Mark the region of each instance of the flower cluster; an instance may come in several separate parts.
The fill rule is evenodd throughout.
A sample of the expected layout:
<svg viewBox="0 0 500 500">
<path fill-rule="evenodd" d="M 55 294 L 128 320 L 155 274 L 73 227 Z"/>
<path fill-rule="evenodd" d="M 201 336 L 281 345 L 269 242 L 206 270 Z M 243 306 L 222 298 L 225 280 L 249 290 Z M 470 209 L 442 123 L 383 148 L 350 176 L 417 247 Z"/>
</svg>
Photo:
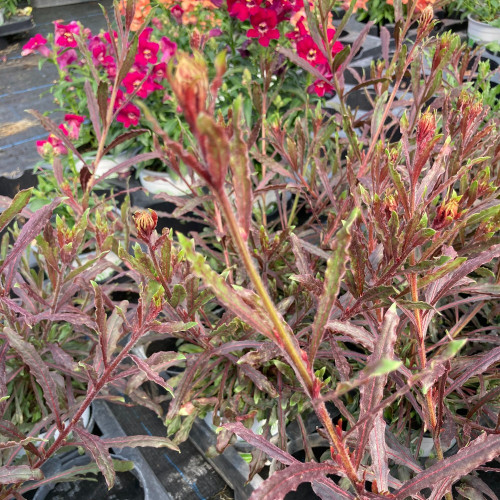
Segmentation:
<svg viewBox="0 0 500 500">
<path fill-rule="evenodd" d="M 293 43 L 299 56 L 320 71 L 324 78 L 316 80 L 308 89 L 309 93 L 315 93 L 321 97 L 326 93 L 333 92 L 333 87 L 327 82 L 332 76 L 329 66 L 328 52 L 330 49 L 332 57 L 343 49 L 343 45 L 337 41 L 331 45 L 335 34 L 334 26 L 329 23 L 327 28 L 328 48 L 325 43 L 321 49 L 312 38 L 307 25 L 303 0 L 226 0 L 229 14 L 243 22 L 250 21 L 251 27 L 247 32 L 247 38 L 256 38 L 261 46 L 268 47 L 271 41 L 280 39 L 279 23 L 285 23 L 294 29 L 286 35 Z"/>
<path fill-rule="evenodd" d="M 40 140 L 36 142 L 37 151 L 43 158 L 48 160 L 54 156 L 58 156 L 67 154 L 67 149 L 62 139 L 54 134 L 50 134 L 46 140 Z M 64 123 L 59 125 L 59 129 L 64 136 L 71 140 L 77 140 L 80 134 L 80 128 L 86 117 L 72 114 L 65 114 Z"/>
<path fill-rule="evenodd" d="M 140 116 L 140 109 L 130 101 L 135 97 L 146 99 L 155 91 L 164 89 L 162 83 L 166 74 L 166 66 L 168 62 L 176 53 L 177 45 L 164 35 L 158 42 L 151 39 L 153 28 L 147 27 L 139 34 L 137 51 L 133 65 L 122 81 L 114 103 L 114 110 L 117 114 L 115 119 L 127 128 L 138 124 Z M 38 34 L 29 41 L 23 48 L 23 56 L 37 52 L 46 57 L 51 58 L 61 71 L 65 71 L 70 64 L 79 63 L 85 58 L 77 52 L 78 48 L 77 37 L 81 36 L 96 71 L 101 71 L 103 78 L 108 78 L 111 82 L 116 76 L 117 68 L 114 44 L 117 38 L 117 33 L 103 32 L 95 36 L 88 30 L 82 30 L 75 21 L 65 25 L 55 22 L 55 28 L 53 48 L 49 48 L 47 39 Z M 64 145 L 54 138 L 50 138 L 46 141 L 39 141 L 38 150 L 43 152 L 42 156 L 46 156 L 48 151 L 57 155 L 66 153 Z M 71 82 L 71 77 L 67 73 L 66 79 Z"/>
<path fill-rule="evenodd" d="M 428 5 L 434 5 L 437 0 L 416 0 L 415 11 L 420 12 L 424 10 Z M 370 0 L 357 0 L 354 7 L 354 13 L 361 9 L 362 10 L 369 10 L 370 6 Z M 349 9 L 350 4 L 350 0 L 345 0 L 342 5 L 345 10 Z M 393 5 L 393 0 L 386 0 L 386 5 Z M 408 4 L 408 0 L 402 0 L 402 4 Z"/>
</svg>

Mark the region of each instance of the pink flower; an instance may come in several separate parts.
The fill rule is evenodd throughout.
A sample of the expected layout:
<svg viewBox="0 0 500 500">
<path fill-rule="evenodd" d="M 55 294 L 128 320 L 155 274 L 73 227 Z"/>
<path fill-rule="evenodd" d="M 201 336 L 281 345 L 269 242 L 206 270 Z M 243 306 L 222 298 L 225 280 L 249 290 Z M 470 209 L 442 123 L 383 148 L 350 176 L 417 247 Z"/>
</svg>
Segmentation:
<svg viewBox="0 0 500 500">
<path fill-rule="evenodd" d="M 55 45 L 62 47 L 68 47 L 73 48 L 77 46 L 77 42 L 75 36 L 80 33 L 80 28 L 76 21 L 72 21 L 67 25 L 63 25 L 54 21 L 55 27 Z"/>
<path fill-rule="evenodd" d="M 157 60 L 157 54 L 159 50 L 159 44 L 149 41 L 149 37 L 153 28 L 145 28 L 139 37 L 138 49 L 136 57 L 135 62 L 140 65 L 146 66 L 149 64 L 156 64 Z"/>
<path fill-rule="evenodd" d="M 140 116 L 140 112 L 139 108 L 131 103 L 126 104 L 119 112 L 117 116 L 117 121 L 123 123 L 124 127 L 128 129 L 131 125 L 135 126 L 138 124 Z"/>
<path fill-rule="evenodd" d="M 254 12 L 257 7 L 259 7 L 263 0 L 228 0 L 227 3 L 230 16 L 238 18 L 242 22 L 247 20 Z"/>
<path fill-rule="evenodd" d="M 175 54 L 177 50 L 177 44 L 165 36 L 160 39 L 160 44 L 162 52 L 161 63 L 165 63 L 169 61 Z"/>
<path fill-rule="evenodd" d="M 36 146 L 38 154 L 44 159 L 48 160 L 53 152 L 53 148 L 51 144 L 46 140 L 40 140 L 36 141 Z"/>
<path fill-rule="evenodd" d="M 157 30 L 162 30 L 163 28 L 163 24 L 161 20 L 159 18 L 155 17 L 151 19 L 151 23 L 154 25 Z"/>
<path fill-rule="evenodd" d="M 60 49 L 57 56 L 56 60 L 58 65 L 61 70 L 63 70 L 69 65 L 74 63 L 78 58 L 76 51 L 73 49 L 66 50 Z"/>
<path fill-rule="evenodd" d="M 50 49 L 46 46 L 47 40 L 41 34 L 37 34 L 29 40 L 23 47 L 21 55 L 24 56 L 31 54 L 37 51 L 44 57 L 50 57 Z"/>
<path fill-rule="evenodd" d="M 109 32 L 105 32 L 104 35 L 105 40 L 109 43 L 108 44 L 112 45 L 112 41 L 111 36 Z M 116 31 L 113 31 L 113 38 L 116 42 L 118 38 L 118 35 Z"/>
<path fill-rule="evenodd" d="M 147 74 L 135 71 L 127 74 L 127 76 L 123 79 L 122 83 L 126 89 L 127 93 L 131 94 L 138 89 L 137 96 L 142 98 L 146 98 L 157 88 L 154 82 L 148 78 L 146 78 Z"/>
<path fill-rule="evenodd" d="M 156 65 L 153 68 L 151 76 L 154 81 L 160 81 L 165 78 L 166 72 L 166 63 L 163 62 Z"/>
<path fill-rule="evenodd" d="M 277 21 L 277 14 L 272 10 L 267 10 L 262 8 L 258 8 L 253 15 L 250 16 L 250 21 L 253 27 L 253 28 L 247 31 L 247 37 L 252 38 L 258 38 L 259 44 L 265 47 L 269 45 L 271 39 L 279 39 L 280 35 L 279 31 L 276 29 Z"/>
<path fill-rule="evenodd" d="M 319 97 L 323 97 L 327 93 L 333 93 L 334 91 L 333 86 L 321 79 L 317 79 L 313 84 L 308 87 L 307 92 L 310 93 L 316 93 Z M 318 68 L 325 78 L 326 80 L 330 80 L 333 76 L 330 70 L 326 64 Z"/>
<path fill-rule="evenodd" d="M 180 4 L 175 4 L 170 10 L 171 15 L 173 16 L 177 23 L 181 24 L 182 22 L 182 17 L 184 13 L 184 11 L 181 6 Z"/>
<path fill-rule="evenodd" d="M 49 151 L 53 153 L 56 156 L 64 155 L 67 154 L 67 149 L 62 140 L 54 134 L 50 134 L 47 139 L 47 141 L 37 141 L 37 150 L 42 156 L 46 155 Z M 64 135 L 68 136 L 68 132 L 64 124 L 60 124 L 59 128 L 64 134 Z"/>
<path fill-rule="evenodd" d="M 65 119 L 66 124 L 69 128 L 68 133 L 68 137 L 73 140 L 77 140 L 79 136 L 81 126 L 86 117 L 72 114 L 66 114 L 64 119 Z"/>
</svg>

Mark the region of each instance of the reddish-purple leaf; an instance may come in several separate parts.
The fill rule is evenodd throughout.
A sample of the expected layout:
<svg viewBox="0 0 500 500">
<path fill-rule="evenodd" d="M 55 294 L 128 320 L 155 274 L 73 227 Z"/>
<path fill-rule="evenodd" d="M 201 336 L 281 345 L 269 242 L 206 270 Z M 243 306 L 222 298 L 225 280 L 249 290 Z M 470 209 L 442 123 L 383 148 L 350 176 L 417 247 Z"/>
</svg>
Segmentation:
<svg viewBox="0 0 500 500">
<path fill-rule="evenodd" d="M 296 490 L 299 485 L 305 482 L 312 482 L 325 479 L 328 474 L 334 474 L 338 472 L 338 468 L 332 464 L 324 463 L 309 462 L 307 463 L 295 463 L 283 470 L 276 472 L 268 479 L 261 484 L 251 495 L 250 500 L 282 500 L 288 492 Z M 332 500 L 350 500 L 356 497 L 330 482 L 330 490 L 331 496 L 327 497 Z"/>
<path fill-rule="evenodd" d="M 74 431 L 81 440 L 84 447 L 91 455 L 105 478 L 109 490 L 113 487 L 115 480 L 115 470 L 113 465 L 113 461 L 110 456 L 107 445 L 98 437 L 79 427 L 75 427 Z"/>
<path fill-rule="evenodd" d="M 151 132 L 147 129 L 136 129 L 134 130 L 128 131 L 122 134 L 117 137 L 104 149 L 103 153 L 103 157 L 107 155 L 110 151 L 120 144 L 128 140 L 130 140 L 146 132 Z"/>
<path fill-rule="evenodd" d="M 448 480 L 452 483 L 475 469 L 482 464 L 491 460 L 500 454 L 500 435 L 489 435 L 483 434 L 470 443 L 467 447 L 463 448 L 455 455 L 437 463 L 418 474 L 395 493 L 395 498 L 403 500 L 413 494 L 417 493 L 423 489 L 440 485 L 443 480 Z"/>
<path fill-rule="evenodd" d="M 161 448 L 166 447 L 175 451 L 180 452 L 180 449 L 170 439 L 163 437 L 144 435 L 136 435 L 132 436 L 127 436 L 102 439 L 102 441 L 107 448 L 122 448 L 129 447 L 133 448 L 138 447 L 142 447 Z"/>
<path fill-rule="evenodd" d="M 492 364 L 500 360 L 500 347 L 497 347 L 481 355 L 474 358 L 474 363 L 458 376 L 450 386 L 445 390 L 445 396 L 449 394 L 459 387 L 471 377 L 484 372 Z"/>
<path fill-rule="evenodd" d="M 387 451 L 388 457 L 395 462 L 405 466 L 418 473 L 422 471 L 422 467 L 417 463 L 412 455 L 410 450 L 402 445 L 392 433 L 387 430 L 386 431 L 385 439 L 388 446 Z"/>
<path fill-rule="evenodd" d="M 357 343 L 359 343 L 366 348 L 373 352 L 375 348 L 375 340 L 372 334 L 365 329 L 352 324 L 346 321 L 332 320 L 327 323 L 326 327 L 334 333 L 345 335 Z"/>
<path fill-rule="evenodd" d="M 389 472 L 387 446 L 386 444 L 385 437 L 386 424 L 382 417 L 382 410 L 374 420 L 372 430 L 370 431 L 369 440 L 370 452 L 372 460 L 372 469 L 376 478 L 378 490 L 383 492 L 389 491 L 388 484 Z"/>
<path fill-rule="evenodd" d="M 16 240 L 11 251 L 6 257 L 0 269 L 0 273 L 10 265 L 11 265 L 11 274 L 13 274 L 17 267 L 17 263 L 21 257 L 24 250 L 42 230 L 50 219 L 53 211 L 59 204 L 62 198 L 56 198 L 49 204 L 44 206 L 35 212 L 24 225 L 21 230 L 19 235 Z"/>
<path fill-rule="evenodd" d="M 367 359 L 367 364 L 374 366 L 385 359 L 393 359 L 394 355 L 394 346 L 397 336 L 397 327 L 399 320 L 396 310 L 396 306 L 394 303 L 386 312 L 379 337 L 376 343 L 374 353 Z M 375 407 L 382 401 L 384 389 L 387 382 L 388 374 L 372 377 L 367 384 L 362 385 L 360 390 L 361 394 L 360 405 L 360 418 L 370 414 L 374 407 Z M 376 415 L 372 415 L 360 428 L 358 432 L 358 444 L 356 454 L 356 463 L 359 465 L 365 449 L 373 423 Z"/>
<path fill-rule="evenodd" d="M 143 360 L 132 354 L 129 354 L 129 356 L 134 362 L 137 366 L 146 376 L 150 380 L 154 382 L 159 385 L 165 389 L 171 394 L 173 395 L 173 388 L 155 371 L 152 368 L 147 361 L 150 360 Z M 168 353 L 171 354 L 178 354 L 176 353 Z M 128 386 L 127 390 L 130 390 Z"/>
<path fill-rule="evenodd" d="M 234 189 L 234 197 L 237 210 L 239 226 L 242 230 L 244 239 L 247 240 L 249 234 L 252 210 L 253 194 L 250 173 L 250 162 L 248 154 L 248 148 L 243 136 L 240 126 L 241 108 L 241 99 L 237 99 L 234 104 L 233 121 L 233 135 L 230 144 L 230 166 Z"/>
<path fill-rule="evenodd" d="M 351 239 L 350 230 L 352 225 L 358 216 L 360 211 L 354 209 L 342 227 L 337 233 L 335 239 L 335 246 L 332 253 L 327 262 L 327 267 L 324 278 L 324 288 L 318 304 L 316 313 L 312 327 L 312 335 L 310 344 L 309 359 L 312 365 L 324 334 L 325 328 L 336 300 L 340 287 L 341 281 L 345 273 L 347 260 L 348 261 L 348 251 Z"/>
<path fill-rule="evenodd" d="M 89 80 L 86 80 L 84 84 L 84 89 L 87 99 L 87 108 L 89 112 L 91 122 L 95 131 L 97 140 L 100 141 L 101 135 L 101 129 L 99 119 L 99 112 L 97 100 L 95 96 L 91 85 Z"/>
<path fill-rule="evenodd" d="M 251 445 L 265 452 L 269 457 L 277 460 L 285 465 L 289 465 L 299 463 L 299 461 L 289 454 L 271 443 L 262 436 L 256 434 L 239 422 L 235 422 L 233 423 L 224 423 L 223 427 L 234 433 Z"/>
<path fill-rule="evenodd" d="M 56 386 L 54 379 L 50 372 L 48 367 L 36 350 L 34 346 L 21 338 L 19 334 L 9 327 L 5 327 L 3 331 L 10 344 L 18 353 L 29 368 L 31 372 L 42 389 L 44 397 L 52 412 L 57 423 L 58 428 L 61 428 L 60 409 Z"/>
<path fill-rule="evenodd" d="M 32 470 L 28 465 L 20 465 L 18 466 L 6 466 L 0 467 L 0 484 L 11 484 L 20 483 L 31 480 L 38 480 L 43 479 L 44 476 L 41 470 L 37 468 Z"/>
</svg>

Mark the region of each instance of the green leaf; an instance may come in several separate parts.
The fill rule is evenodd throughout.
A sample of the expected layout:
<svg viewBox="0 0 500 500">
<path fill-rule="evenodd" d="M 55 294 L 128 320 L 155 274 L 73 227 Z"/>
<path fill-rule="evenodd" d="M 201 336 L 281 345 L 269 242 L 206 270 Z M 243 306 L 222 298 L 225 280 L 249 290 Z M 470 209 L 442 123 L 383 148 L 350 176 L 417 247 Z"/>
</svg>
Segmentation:
<svg viewBox="0 0 500 500">
<path fill-rule="evenodd" d="M 328 321 L 340 288 L 341 281 L 345 273 L 346 265 L 348 258 L 348 251 L 351 239 L 350 230 L 352 226 L 359 214 L 359 210 L 356 208 L 351 213 L 349 217 L 337 234 L 335 240 L 335 247 L 332 254 L 328 259 L 324 282 L 323 291 L 318 304 L 317 311 L 312 328 L 312 332 L 311 345 L 309 355 L 311 362 L 315 359 L 316 354 L 322 339 L 325 328 Z"/>
<path fill-rule="evenodd" d="M 391 358 L 383 358 L 374 366 L 370 372 L 370 377 L 374 377 L 378 376 L 385 375 L 392 372 L 397 370 L 403 364 L 402 361 L 390 359 Z"/>
<path fill-rule="evenodd" d="M 463 263 L 468 259 L 465 257 L 459 257 L 454 260 L 447 263 L 433 273 L 427 275 L 423 277 L 418 279 L 417 284 L 418 289 L 422 288 L 446 275 L 447 275 L 459 267 Z"/>
<path fill-rule="evenodd" d="M 6 226 L 17 214 L 21 212 L 23 208 L 27 205 L 30 199 L 32 194 L 33 188 L 28 189 L 19 191 L 15 196 L 12 201 L 9 207 L 0 214 L 0 231 L 2 231 Z"/>
<path fill-rule="evenodd" d="M 41 480 L 44 476 L 41 470 L 37 468 L 32 470 L 28 465 L 21 465 L 19 466 L 6 466 L 0 467 L 0 484 L 13 484 L 20 483 L 31 480 Z"/>
<path fill-rule="evenodd" d="M 171 449 L 180 453 L 180 449 L 169 439 L 165 437 L 142 435 L 135 435 L 133 436 L 127 436 L 103 439 L 105 445 L 111 448 L 120 448 L 129 447 L 133 448 L 140 447 L 163 448 L 165 447 Z"/>
</svg>

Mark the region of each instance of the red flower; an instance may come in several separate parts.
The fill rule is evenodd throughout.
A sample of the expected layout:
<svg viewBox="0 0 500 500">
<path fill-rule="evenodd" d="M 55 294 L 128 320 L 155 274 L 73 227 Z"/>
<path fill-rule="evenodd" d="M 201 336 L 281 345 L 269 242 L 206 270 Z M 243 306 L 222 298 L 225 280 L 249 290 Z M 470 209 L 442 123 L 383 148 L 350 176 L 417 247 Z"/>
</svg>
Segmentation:
<svg viewBox="0 0 500 500">
<path fill-rule="evenodd" d="M 40 140 L 36 141 L 36 146 L 38 154 L 43 158 L 47 160 L 50 158 L 52 151 L 53 153 L 53 148 L 51 144 L 46 140 Z"/>
<path fill-rule="evenodd" d="M 267 10 L 259 7 L 250 18 L 253 28 L 247 31 L 247 37 L 252 38 L 258 38 L 258 43 L 266 48 L 269 44 L 271 39 L 279 39 L 280 35 L 279 31 L 276 29 L 277 21 L 277 14 L 272 10 Z"/>
<path fill-rule="evenodd" d="M 123 80 L 123 84 L 128 94 L 132 94 L 138 88 L 137 95 L 142 98 L 146 98 L 157 88 L 155 83 L 147 77 L 147 73 L 137 72 L 139 71 L 134 71 L 127 74 L 127 75 Z"/>
<path fill-rule="evenodd" d="M 228 10 L 231 17 L 236 17 L 242 22 L 247 20 L 255 11 L 259 7 L 263 0 L 228 0 Z"/>
<path fill-rule="evenodd" d="M 46 46 L 47 40 L 40 34 L 38 34 L 33 37 L 23 46 L 21 55 L 24 56 L 31 54 L 37 51 L 44 57 L 50 57 L 50 49 Z"/>
<path fill-rule="evenodd" d="M 86 117 L 72 114 L 66 114 L 64 119 L 66 123 L 69 128 L 68 133 L 68 137 L 73 140 L 78 139 L 81 126 Z"/>
<path fill-rule="evenodd" d="M 310 93 L 316 93 L 319 97 L 323 97 L 327 93 L 333 93 L 334 91 L 333 86 L 326 82 L 322 79 L 317 79 L 313 84 L 308 87 L 307 92 Z M 327 65 L 323 65 L 318 68 L 325 78 L 326 80 L 330 80 L 332 78 L 332 74 L 330 70 Z"/>
<path fill-rule="evenodd" d="M 117 116 L 117 121 L 123 123 L 124 127 L 128 129 L 131 125 L 135 126 L 138 124 L 140 116 L 140 112 L 139 108 L 131 103 L 126 104 L 119 112 Z"/>
<path fill-rule="evenodd" d="M 150 41 L 149 37 L 153 28 L 145 28 L 139 37 L 138 49 L 137 54 L 135 60 L 136 64 L 139 64 L 145 66 L 149 64 L 157 64 L 157 54 L 159 50 L 159 44 Z"/>
<path fill-rule="evenodd" d="M 297 42 L 296 48 L 299 56 L 304 59 L 308 62 L 313 66 L 327 63 L 327 59 L 309 34 Z"/>
<path fill-rule="evenodd" d="M 61 47 L 68 47 L 73 48 L 77 46 L 77 42 L 75 36 L 80 33 L 80 28 L 76 21 L 72 21 L 67 25 L 63 25 L 55 22 L 55 44 Z"/>
</svg>

